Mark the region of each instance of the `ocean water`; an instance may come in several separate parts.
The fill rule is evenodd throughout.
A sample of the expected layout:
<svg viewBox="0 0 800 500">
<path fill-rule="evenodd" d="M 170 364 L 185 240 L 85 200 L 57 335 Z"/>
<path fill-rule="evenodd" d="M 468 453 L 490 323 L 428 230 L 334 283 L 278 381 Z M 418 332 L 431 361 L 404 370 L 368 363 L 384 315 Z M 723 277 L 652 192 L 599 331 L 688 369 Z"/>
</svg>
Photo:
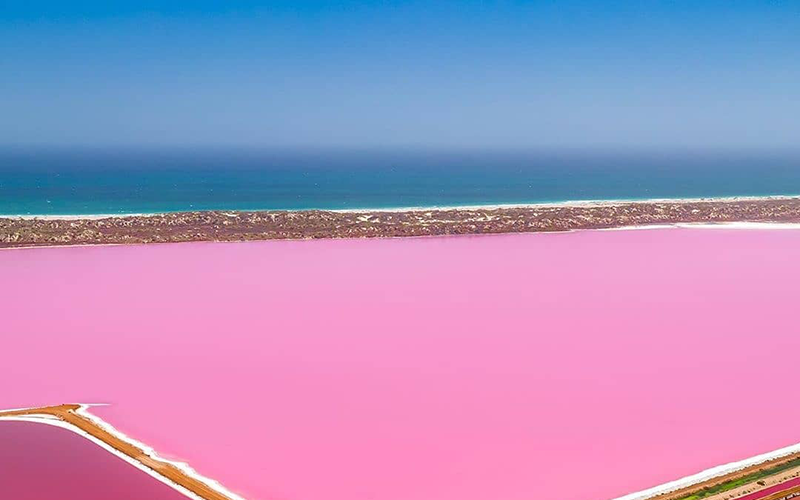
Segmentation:
<svg viewBox="0 0 800 500">
<path fill-rule="evenodd" d="M 714 153 L 512 152 L 266 151 L 242 150 L 7 150 L 0 151 L 0 214 L 63 214 L 146 213 L 189 210 L 326 209 L 383 208 L 553 202 L 589 200 L 791 195 L 800 194 L 800 154 L 778 153 Z"/>
</svg>

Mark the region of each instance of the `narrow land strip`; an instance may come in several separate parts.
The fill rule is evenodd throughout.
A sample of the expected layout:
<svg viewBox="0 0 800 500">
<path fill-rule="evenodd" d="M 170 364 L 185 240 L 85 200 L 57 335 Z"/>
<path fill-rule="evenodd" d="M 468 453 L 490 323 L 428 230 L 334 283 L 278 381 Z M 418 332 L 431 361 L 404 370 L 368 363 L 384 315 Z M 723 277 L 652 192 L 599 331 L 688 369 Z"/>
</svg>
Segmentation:
<svg viewBox="0 0 800 500">
<path fill-rule="evenodd" d="M 769 475 L 764 476 L 760 479 L 751 480 L 738 486 L 736 481 L 730 482 L 731 489 L 722 488 L 723 491 L 713 494 L 703 496 L 697 495 L 693 495 L 694 498 L 705 500 L 745 500 L 745 495 L 757 493 L 763 493 L 766 488 L 778 485 L 786 485 L 790 481 L 800 479 L 800 466 L 797 466 Z"/>
<path fill-rule="evenodd" d="M 800 475 L 800 452 L 793 452 L 774 458 L 755 463 L 727 473 L 721 473 L 710 478 L 669 491 L 663 493 L 645 494 L 632 494 L 622 498 L 632 497 L 657 500 L 751 500 L 751 495 L 758 499 L 769 494 L 773 491 L 778 492 L 794 486 Z"/>
<path fill-rule="evenodd" d="M 735 222 L 800 223 L 800 198 L 764 198 L 760 199 L 647 201 L 641 202 L 612 202 L 502 207 L 480 207 L 449 209 L 415 209 L 404 211 L 274 211 L 232 212 L 212 211 L 123 216 L 50 218 L 0 217 L 0 247 L 48 246 L 203 241 L 234 241 L 288 239 L 394 237 L 562 231 L 692 223 L 728 223 Z"/>
<path fill-rule="evenodd" d="M 6 411 L 0 411 L 0 420 L 7 417 L 48 417 L 55 418 L 91 436 L 164 478 L 168 484 L 176 485 L 204 500 L 237 500 L 236 496 L 226 494 L 197 477 L 189 474 L 175 464 L 155 458 L 136 445 L 110 432 L 91 419 L 79 414 L 82 406 L 77 404 L 65 404 L 56 406 Z"/>
</svg>

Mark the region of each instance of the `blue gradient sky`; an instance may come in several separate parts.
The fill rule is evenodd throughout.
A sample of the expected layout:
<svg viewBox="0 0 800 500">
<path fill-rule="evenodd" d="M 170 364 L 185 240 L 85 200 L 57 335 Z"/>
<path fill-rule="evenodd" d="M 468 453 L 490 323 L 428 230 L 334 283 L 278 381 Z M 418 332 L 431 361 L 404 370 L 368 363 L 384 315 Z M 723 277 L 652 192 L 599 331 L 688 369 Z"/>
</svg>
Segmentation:
<svg viewBox="0 0 800 500">
<path fill-rule="evenodd" d="M 723 147 L 783 148 L 796 146 L 800 133 L 800 1 L 704 1 L 358 2 L 339 1 L 295 2 L 92 2 L 72 1 L 0 3 L 0 144 L 242 146 L 517 148 L 556 147 Z"/>
</svg>

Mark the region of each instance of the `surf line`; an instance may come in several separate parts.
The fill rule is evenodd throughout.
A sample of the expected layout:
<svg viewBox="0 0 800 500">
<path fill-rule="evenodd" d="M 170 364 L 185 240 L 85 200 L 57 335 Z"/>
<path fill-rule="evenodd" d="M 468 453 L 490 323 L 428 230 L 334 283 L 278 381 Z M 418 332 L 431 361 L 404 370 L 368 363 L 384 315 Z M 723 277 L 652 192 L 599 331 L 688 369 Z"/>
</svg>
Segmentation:
<svg viewBox="0 0 800 500">
<path fill-rule="evenodd" d="M 90 404 L 63 404 L 55 406 L 6 410 L 0 410 L 0 420 L 24 421 L 56 426 L 69 430 L 89 440 L 158 480 L 164 483 L 193 500 L 245 500 L 244 498 L 230 491 L 218 482 L 200 475 L 186 463 L 167 460 L 159 457 L 155 450 L 142 443 L 128 437 L 103 420 L 89 412 Z"/>
</svg>

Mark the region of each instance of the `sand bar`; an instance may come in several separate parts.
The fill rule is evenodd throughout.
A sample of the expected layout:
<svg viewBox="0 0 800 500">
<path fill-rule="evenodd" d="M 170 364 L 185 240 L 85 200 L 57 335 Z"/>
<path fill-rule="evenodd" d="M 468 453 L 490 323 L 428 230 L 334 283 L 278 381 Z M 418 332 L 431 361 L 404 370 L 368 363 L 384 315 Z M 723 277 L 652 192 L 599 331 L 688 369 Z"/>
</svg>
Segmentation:
<svg viewBox="0 0 800 500">
<path fill-rule="evenodd" d="M 214 211 L 112 216 L 90 216 L 0 217 L 0 247 L 50 246 L 205 241 L 237 241 L 287 239 L 351 238 L 426 236 L 542 232 L 684 224 L 717 224 L 747 222 L 781 224 L 800 223 L 800 198 L 793 197 L 586 202 L 556 204 L 358 211 L 262 211 L 244 212 Z"/>
<path fill-rule="evenodd" d="M 2 488 L 2 498 L 12 500 L 180 500 L 197 499 L 201 498 L 179 490 L 177 486 L 131 459 L 110 451 L 107 446 L 98 444 L 96 439 L 83 435 L 74 428 L 54 417 L 48 418 L 41 416 L 0 417 L 0 484 Z"/>
<path fill-rule="evenodd" d="M 108 425 L 104 425 L 101 420 L 88 414 L 84 405 L 74 404 L 65 404 L 54 406 L 0 411 L 0 422 L 5 419 L 19 419 L 28 421 L 50 423 L 51 419 L 56 419 L 66 428 L 97 441 L 110 449 L 128 461 L 156 476 L 161 480 L 190 497 L 205 500 L 240 500 L 237 496 L 230 494 L 210 481 L 199 477 L 185 467 L 160 458 L 144 446 L 121 435 Z"/>
</svg>

